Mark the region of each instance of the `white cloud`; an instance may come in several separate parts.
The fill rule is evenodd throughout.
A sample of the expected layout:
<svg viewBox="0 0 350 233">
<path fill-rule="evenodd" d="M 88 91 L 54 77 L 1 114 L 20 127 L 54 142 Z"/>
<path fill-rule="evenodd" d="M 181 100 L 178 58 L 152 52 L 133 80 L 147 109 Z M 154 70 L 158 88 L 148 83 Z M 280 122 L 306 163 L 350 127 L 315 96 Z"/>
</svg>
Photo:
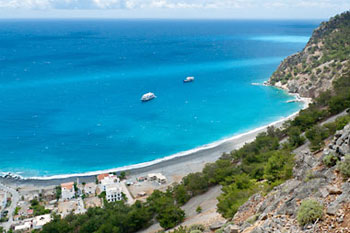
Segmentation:
<svg viewBox="0 0 350 233">
<path fill-rule="evenodd" d="M 313 10 L 312 9 L 350 9 L 350 0 L 0 0 L 0 9 L 78 9 L 82 10 L 111 9 L 220 9 L 224 10 L 231 9 L 248 9 L 252 8 L 264 10 L 265 9 L 289 9 L 296 8 Z"/>
</svg>

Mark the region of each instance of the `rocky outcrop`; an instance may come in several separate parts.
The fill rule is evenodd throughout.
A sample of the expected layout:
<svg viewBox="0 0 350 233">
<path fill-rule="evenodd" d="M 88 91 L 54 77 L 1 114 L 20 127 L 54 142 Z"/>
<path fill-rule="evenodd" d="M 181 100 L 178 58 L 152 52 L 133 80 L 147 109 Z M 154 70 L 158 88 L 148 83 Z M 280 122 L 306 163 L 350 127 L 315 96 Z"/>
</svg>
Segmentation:
<svg viewBox="0 0 350 233">
<path fill-rule="evenodd" d="M 350 180 L 344 180 L 337 170 L 337 166 L 327 167 L 323 164 L 323 157 L 331 153 L 342 160 L 345 154 L 350 153 L 350 123 L 342 130 L 337 132 L 333 139 L 322 152 L 312 153 L 306 148 L 301 151 L 296 151 L 295 160 L 295 166 L 293 170 L 294 178 L 274 188 L 270 193 L 265 196 L 259 193 L 254 195 L 243 205 L 239 209 L 232 221 L 239 228 L 239 232 L 247 233 L 281 232 L 350 232 L 350 200 Z M 324 205 L 324 218 L 315 223 L 300 227 L 296 219 L 298 209 L 302 200 L 311 198 L 315 199 Z"/>
<path fill-rule="evenodd" d="M 269 79 L 268 84 L 273 85 L 280 88 L 285 89 L 291 93 L 298 93 L 303 97 L 308 97 L 313 98 L 318 96 L 320 92 L 331 89 L 333 81 L 340 77 L 346 68 L 350 63 L 349 54 L 350 56 L 350 51 L 347 49 L 350 44 L 349 40 L 350 34 L 348 28 L 350 24 L 350 12 L 346 12 L 333 18 L 332 18 L 327 22 L 322 23 L 317 29 L 315 29 L 309 41 L 303 50 L 284 59 L 277 69 Z"/>
</svg>

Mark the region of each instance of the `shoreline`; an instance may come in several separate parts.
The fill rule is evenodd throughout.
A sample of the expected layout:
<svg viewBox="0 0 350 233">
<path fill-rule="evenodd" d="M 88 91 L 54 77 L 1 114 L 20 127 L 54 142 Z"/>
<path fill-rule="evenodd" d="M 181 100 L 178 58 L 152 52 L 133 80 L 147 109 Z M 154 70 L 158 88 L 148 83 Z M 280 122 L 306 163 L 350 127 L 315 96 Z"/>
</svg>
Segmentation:
<svg viewBox="0 0 350 233">
<path fill-rule="evenodd" d="M 18 175 L 10 173 L 4 173 L 14 175 L 9 177 L 0 176 L 0 182 L 8 181 L 6 183 L 28 184 L 29 183 L 47 186 L 48 185 L 59 184 L 59 182 L 76 180 L 78 178 L 83 181 L 94 181 L 96 175 L 103 173 L 118 172 L 124 171 L 133 176 L 147 172 L 159 170 L 191 161 L 195 160 L 203 165 L 202 168 L 207 163 L 216 161 L 224 152 L 229 152 L 242 146 L 254 140 L 259 133 L 266 131 L 267 128 L 271 126 L 277 127 L 281 127 L 285 121 L 292 119 L 298 114 L 300 110 L 307 108 L 311 102 L 311 99 L 301 97 L 297 94 L 286 93 L 303 103 L 303 107 L 299 110 L 286 117 L 282 117 L 282 118 L 273 122 L 233 136 L 216 141 L 185 151 L 177 153 L 147 162 L 114 168 L 80 173 L 47 176 L 37 177 L 22 177 Z"/>
</svg>

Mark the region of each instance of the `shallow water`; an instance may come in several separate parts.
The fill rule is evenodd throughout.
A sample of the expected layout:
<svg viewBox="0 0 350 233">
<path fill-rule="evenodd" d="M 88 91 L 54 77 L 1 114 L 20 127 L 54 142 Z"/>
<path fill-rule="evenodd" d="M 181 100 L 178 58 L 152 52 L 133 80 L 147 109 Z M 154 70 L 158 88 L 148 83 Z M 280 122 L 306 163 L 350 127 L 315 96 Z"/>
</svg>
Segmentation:
<svg viewBox="0 0 350 233">
<path fill-rule="evenodd" d="M 312 32 L 319 22 L 313 21 L 189 21 L 120 20 L 24 21 L 10 21 L 2 20 L 0 27 L 0 171 L 18 173 L 24 176 L 40 176 L 84 172 L 128 165 L 153 160 L 231 136 L 277 120 L 302 108 L 298 103 L 284 103 L 292 98 L 276 88 L 250 85 L 253 81 L 261 83 L 271 75 L 283 58 L 303 48 Z M 149 91 L 154 92 L 158 98 L 146 103 L 140 103 L 140 96 Z M 187 76 L 195 76 L 195 82 L 185 84 L 181 81 Z"/>
</svg>

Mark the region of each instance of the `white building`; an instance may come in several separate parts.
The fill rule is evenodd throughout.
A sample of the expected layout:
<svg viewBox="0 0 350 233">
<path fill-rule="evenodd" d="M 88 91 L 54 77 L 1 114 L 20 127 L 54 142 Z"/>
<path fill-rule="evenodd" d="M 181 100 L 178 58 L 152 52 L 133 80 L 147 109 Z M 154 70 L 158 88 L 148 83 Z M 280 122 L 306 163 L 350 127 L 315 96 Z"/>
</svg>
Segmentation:
<svg viewBox="0 0 350 233">
<path fill-rule="evenodd" d="M 36 229 L 41 229 L 45 224 L 49 223 L 52 219 L 50 214 L 46 214 L 44 215 L 36 216 L 33 220 L 33 228 Z"/>
<path fill-rule="evenodd" d="M 106 198 L 108 202 L 122 201 L 122 190 L 120 186 L 120 185 L 119 181 L 118 183 L 110 184 L 106 186 Z"/>
<path fill-rule="evenodd" d="M 21 232 L 26 231 L 31 229 L 32 225 L 33 224 L 29 221 L 22 223 L 21 224 L 14 227 L 14 231 L 17 232 Z"/>
<path fill-rule="evenodd" d="M 70 183 L 62 183 L 61 186 L 61 190 L 62 200 L 69 200 L 74 198 L 75 196 L 74 183 L 72 182 L 68 182 Z"/>
<path fill-rule="evenodd" d="M 83 189 L 85 194 L 90 195 L 94 195 L 96 192 L 97 185 L 94 183 L 88 183 L 84 185 Z"/>
<path fill-rule="evenodd" d="M 113 202 L 122 200 L 122 189 L 121 187 L 119 178 L 115 175 L 113 175 L 109 174 L 108 176 L 104 175 L 103 178 L 99 179 L 100 181 L 100 190 L 106 192 L 106 198 L 108 202 Z"/>
<path fill-rule="evenodd" d="M 161 184 L 163 184 L 167 182 L 167 180 L 165 176 L 160 173 L 151 173 L 149 174 L 148 175 L 148 180 L 152 181 L 156 181 Z"/>
</svg>

